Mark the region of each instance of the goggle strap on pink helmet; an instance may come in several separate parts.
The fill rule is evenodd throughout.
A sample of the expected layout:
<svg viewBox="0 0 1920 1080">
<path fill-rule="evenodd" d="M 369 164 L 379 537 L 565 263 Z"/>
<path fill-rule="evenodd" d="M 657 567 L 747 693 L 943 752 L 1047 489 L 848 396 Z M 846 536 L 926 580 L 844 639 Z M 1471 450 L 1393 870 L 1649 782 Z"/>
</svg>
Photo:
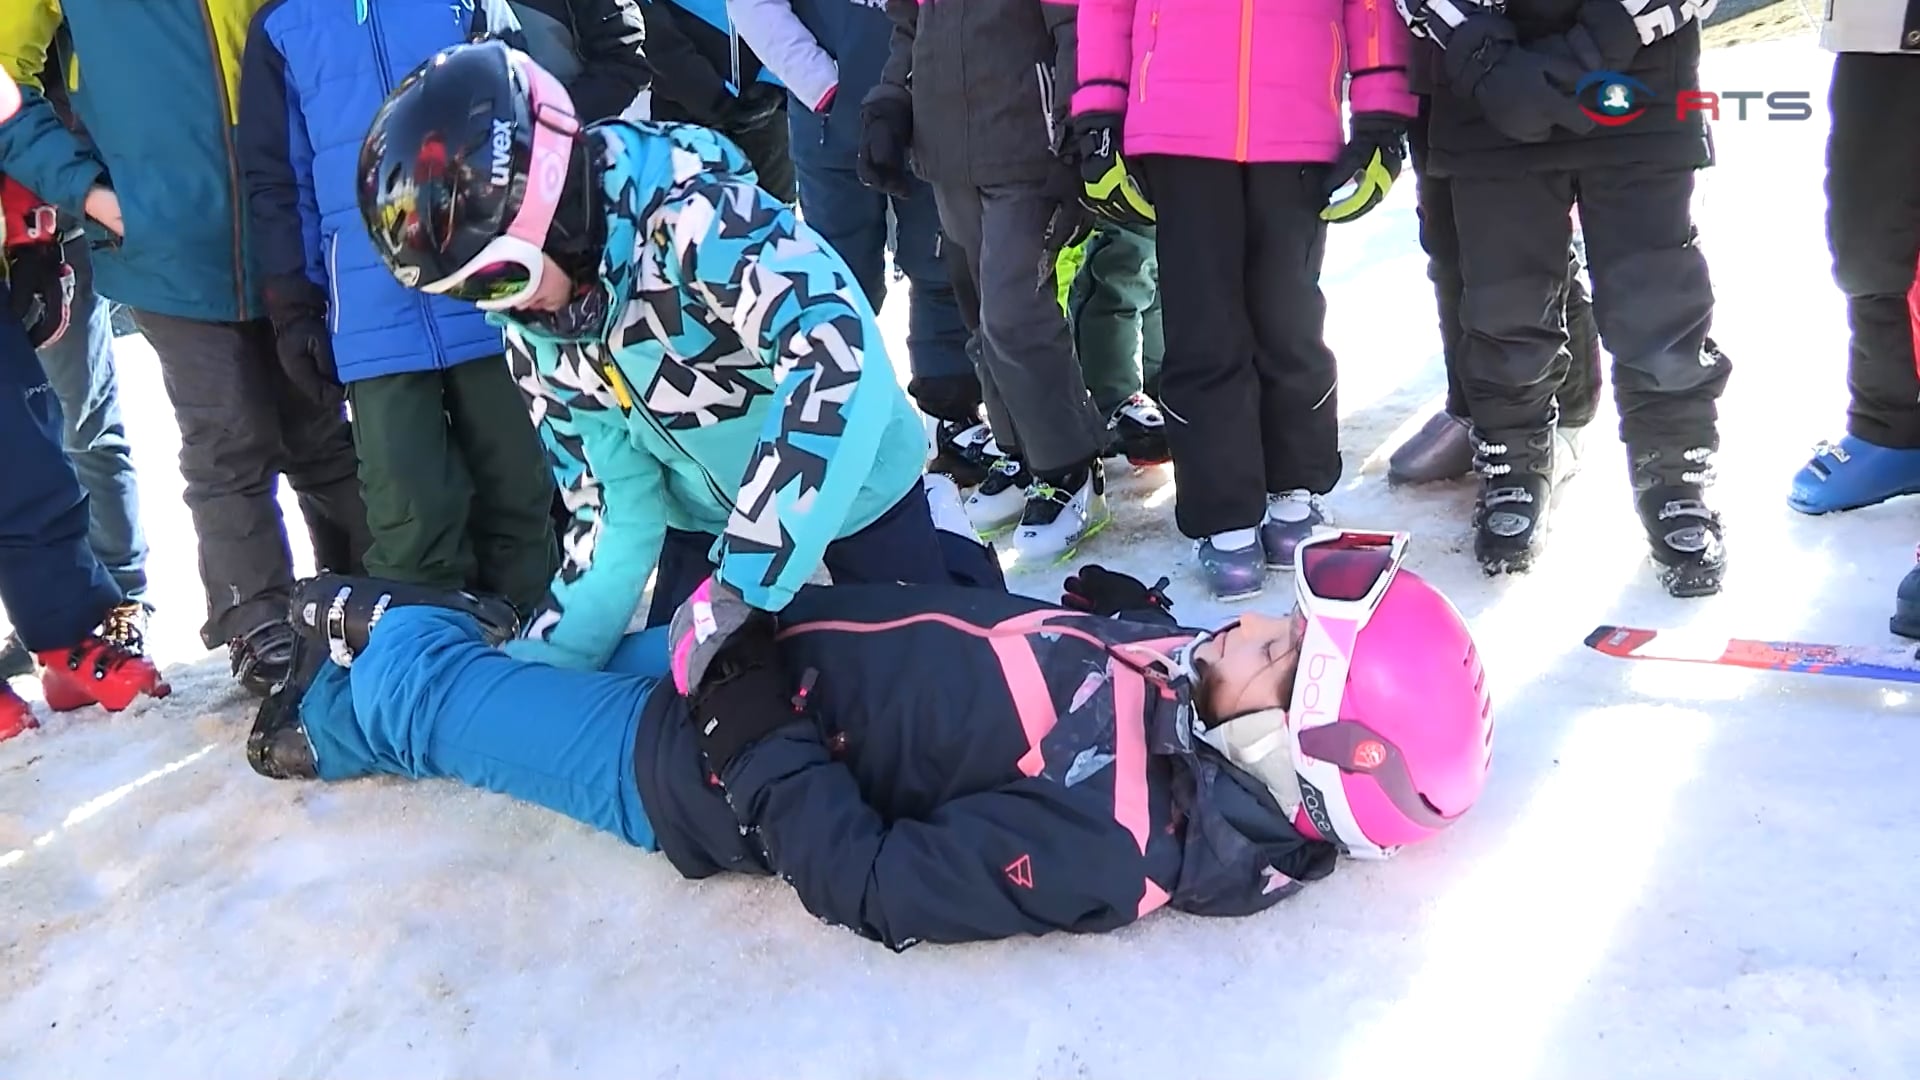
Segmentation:
<svg viewBox="0 0 1920 1080">
<path fill-rule="evenodd" d="M 510 61 L 527 84 L 529 97 L 528 111 L 534 127 L 526 185 L 520 206 L 505 234 L 544 249 L 567 178 L 575 138 L 581 129 L 577 118 L 566 103 L 570 100 L 558 80 L 521 51 L 509 49 Z"/>
</svg>

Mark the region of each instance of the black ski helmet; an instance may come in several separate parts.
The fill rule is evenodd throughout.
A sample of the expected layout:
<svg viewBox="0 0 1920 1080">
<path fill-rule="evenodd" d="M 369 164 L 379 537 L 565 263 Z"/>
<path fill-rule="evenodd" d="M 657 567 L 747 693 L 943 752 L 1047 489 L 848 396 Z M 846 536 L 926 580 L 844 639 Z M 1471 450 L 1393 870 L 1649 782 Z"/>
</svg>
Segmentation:
<svg viewBox="0 0 1920 1080">
<path fill-rule="evenodd" d="M 446 48 L 408 74 L 382 104 L 363 143 L 359 159 L 358 203 L 375 249 L 402 285 L 479 301 L 523 285 L 530 268 L 510 262 L 489 266 L 454 288 L 446 284 L 501 236 L 516 235 L 539 250 L 550 227 L 578 129 L 570 101 L 556 80 L 526 57 L 496 39 Z"/>
</svg>

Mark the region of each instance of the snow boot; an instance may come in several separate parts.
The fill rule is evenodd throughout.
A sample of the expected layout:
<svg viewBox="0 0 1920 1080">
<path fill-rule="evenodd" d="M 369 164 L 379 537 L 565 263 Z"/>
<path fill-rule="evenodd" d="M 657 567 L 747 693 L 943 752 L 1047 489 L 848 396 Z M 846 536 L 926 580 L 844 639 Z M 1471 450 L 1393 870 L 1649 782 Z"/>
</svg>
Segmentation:
<svg viewBox="0 0 1920 1080">
<path fill-rule="evenodd" d="M 1813 456 L 1794 478 L 1788 499 L 1790 507 L 1804 514 L 1817 515 L 1863 508 L 1905 495 L 1920 494 L 1920 449 L 1899 449 L 1880 446 L 1848 434 L 1837 441 L 1818 443 Z"/>
<path fill-rule="evenodd" d="M 1890 618 L 1889 628 L 1892 633 L 1911 639 L 1920 639 L 1920 551 L 1916 551 L 1916 564 L 1904 577 L 1897 589 L 1895 614 Z"/>
<path fill-rule="evenodd" d="M 16 633 L 11 633 L 0 646 L 0 681 L 30 675 L 34 672 L 34 661 L 31 653 Z"/>
<path fill-rule="evenodd" d="M 1223 601 L 1241 600 L 1257 596 L 1263 591 L 1265 576 L 1268 569 L 1266 555 L 1257 529 L 1243 529 L 1202 539 L 1196 545 L 1196 558 L 1212 599 Z"/>
<path fill-rule="evenodd" d="M 0 681 L 0 743 L 11 739 L 30 729 L 38 727 L 38 722 L 32 713 L 30 705 L 16 693 L 4 681 Z"/>
<path fill-rule="evenodd" d="M 94 632 L 72 647 L 39 651 L 35 656 L 41 668 L 42 691 L 49 708 L 60 713 L 98 704 L 110 712 L 124 711 L 138 696 L 167 697 L 171 690 L 150 660 L 109 637 Z"/>
<path fill-rule="evenodd" d="M 1552 426 L 1533 430 L 1492 433 L 1474 430 L 1475 468 L 1482 478 L 1482 488 L 1476 500 L 1473 523 L 1475 556 L 1488 576 L 1529 571 L 1544 544 L 1547 519 L 1556 480 L 1556 451 L 1559 444 Z"/>
<path fill-rule="evenodd" d="M 1023 510 L 1012 545 L 1021 558 L 1029 560 L 1050 560 L 1070 556 L 1082 542 L 1109 523 L 1111 516 L 1104 495 L 1104 475 L 1102 463 L 1094 461 L 1063 476 L 1036 479 L 1026 491 Z"/>
<path fill-rule="evenodd" d="M 1628 448 L 1637 512 L 1645 529 L 1660 582 L 1672 596 L 1685 599 L 1719 593 L 1727 564 L 1720 515 L 1706 507 L 1703 491 L 1715 481 L 1711 446 L 1684 447 Z"/>
<path fill-rule="evenodd" d="M 1473 474 L 1474 456 L 1469 422 L 1443 410 L 1432 415 L 1424 425 L 1397 448 L 1389 458 L 1388 481 L 1392 485 L 1418 484 L 1458 479 Z"/>
<path fill-rule="evenodd" d="M 1265 563 L 1268 568 L 1290 571 L 1294 568 L 1295 552 L 1298 544 L 1330 521 L 1322 496 L 1300 489 L 1267 495 L 1267 509 L 1259 531 Z"/>
<path fill-rule="evenodd" d="M 935 455 L 927 467 L 927 473 L 948 476 L 962 489 L 975 487 L 985 481 L 994 462 L 1003 456 L 994 442 L 991 431 L 985 423 L 977 422 L 967 424 L 942 420 L 936 425 L 935 442 Z"/>
<path fill-rule="evenodd" d="M 325 574 L 297 584 L 290 605 L 290 624 L 297 635 L 325 646 L 328 657 L 342 668 L 350 667 L 354 658 L 365 649 L 372 631 L 386 611 L 393 607 L 434 606 L 462 612 L 474 618 L 488 643 L 497 646 L 512 638 L 519 628 L 519 618 L 512 605 L 502 598 L 415 585 L 386 579 Z"/>
<path fill-rule="evenodd" d="M 1136 393 L 1114 410 L 1108 424 L 1110 454 L 1126 458 L 1134 466 L 1143 468 L 1166 464 L 1172 460 L 1165 432 L 1165 420 L 1159 406 L 1144 393 Z"/>
<path fill-rule="evenodd" d="M 246 744 L 246 755 L 249 765 L 263 777 L 282 780 L 318 778 L 315 756 L 301 713 L 301 703 L 315 677 L 327 661 L 328 650 L 324 642 L 301 636 L 296 639 L 289 675 L 272 689 L 260 706 Z"/>
</svg>

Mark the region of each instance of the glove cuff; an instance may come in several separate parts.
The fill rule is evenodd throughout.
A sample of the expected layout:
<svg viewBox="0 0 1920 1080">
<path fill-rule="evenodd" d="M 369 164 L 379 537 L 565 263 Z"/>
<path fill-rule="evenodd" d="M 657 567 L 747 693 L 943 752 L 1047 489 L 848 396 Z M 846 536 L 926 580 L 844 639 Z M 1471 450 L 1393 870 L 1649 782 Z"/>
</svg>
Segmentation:
<svg viewBox="0 0 1920 1080">
<path fill-rule="evenodd" d="M 271 321 L 278 322 L 325 314 L 329 305 L 329 297 L 326 289 L 302 275 L 273 275 L 264 284 L 264 299 Z"/>
</svg>

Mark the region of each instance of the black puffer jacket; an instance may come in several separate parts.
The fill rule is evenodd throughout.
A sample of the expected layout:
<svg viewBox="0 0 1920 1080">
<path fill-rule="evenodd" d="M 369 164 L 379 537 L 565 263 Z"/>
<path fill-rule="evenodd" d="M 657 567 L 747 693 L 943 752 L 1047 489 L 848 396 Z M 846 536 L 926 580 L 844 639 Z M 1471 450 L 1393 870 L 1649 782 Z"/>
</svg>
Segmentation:
<svg viewBox="0 0 1920 1080">
<path fill-rule="evenodd" d="M 1577 101 L 1593 115 L 1602 115 L 1599 98 L 1609 84 L 1621 83 L 1631 91 L 1631 120 L 1598 124 L 1593 131 L 1578 135 L 1559 127 L 1545 143 L 1518 143 L 1491 127 L 1477 101 L 1453 93 L 1447 85 L 1444 58 L 1433 50 L 1424 57 L 1432 98 L 1429 170 L 1435 175 L 1501 175 L 1521 171 L 1543 171 L 1643 164 L 1699 168 L 1712 163 L 1711 139 L 1702 111 L 1678 108 L 1684 91 L 1697 90 L 1701 44 L 1699 18 L 1711 13 L 1712 0 L 1699 12 L 1693 0 L 1655 0 L 1639 13 L 1644 45 L 1621 72 L 1592 72 L 1582 84 Z M 1610 4 L 1621 0 L 1509 0 L 1501 13 L 1514 24 L 1522 47 L 1567 34 L 1577 23 L 1581 3 Z M 1444 44 L 1459 21 L 1490 8 L 1463 0 L 1429 5 L 1425 0 L 1402 0 L 1401 9 L 1416 34 Z"/>
</svg>

